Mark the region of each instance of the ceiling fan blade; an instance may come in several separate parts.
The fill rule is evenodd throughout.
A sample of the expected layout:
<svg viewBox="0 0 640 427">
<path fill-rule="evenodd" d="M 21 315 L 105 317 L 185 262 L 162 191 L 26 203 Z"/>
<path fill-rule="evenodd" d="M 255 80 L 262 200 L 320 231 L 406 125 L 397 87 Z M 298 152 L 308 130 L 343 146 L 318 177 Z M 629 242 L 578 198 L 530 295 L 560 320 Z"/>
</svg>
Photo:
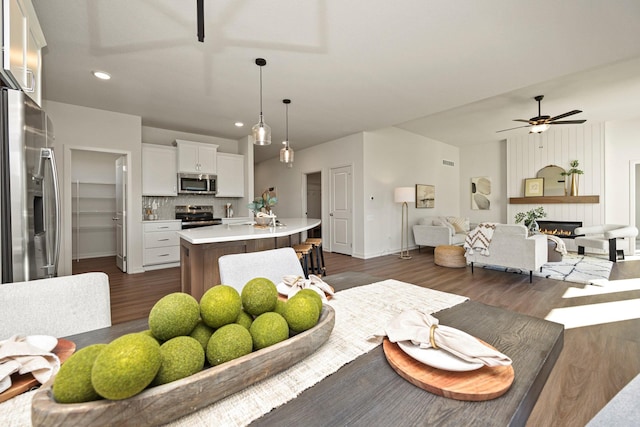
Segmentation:
<svg viewBox="0 0 640 427">
<path fill-rule="evenodd" d="M 527 125 L 528 126 L 521 126 L 505 129 L 497 131 L 496 132 L 496 133 L 512 130 L 522 128 L 531 127 Z"/>
<path fill-rule="evenodd" d="M 581 124 L 586 122 L 586 119 L 581 119 L 583 120 L 573 120 L 559 121 L 551 122 L 547 123 L 550 125 L 561 124 Z"/>
<path fill-rule="evenodd" d="M 556 116 L 549 119 L 549 121 L 553 121 L 566 117 L 577 114 L 583 112 L 580 110 L 572 110 L 572 111 Z"/>
<path fill-rule="evenodd" d="M 513 121 L 521 122 L 530 123 L 532 122 L 530 120 L 520 119 L 514 119 Z"/>
</svg>

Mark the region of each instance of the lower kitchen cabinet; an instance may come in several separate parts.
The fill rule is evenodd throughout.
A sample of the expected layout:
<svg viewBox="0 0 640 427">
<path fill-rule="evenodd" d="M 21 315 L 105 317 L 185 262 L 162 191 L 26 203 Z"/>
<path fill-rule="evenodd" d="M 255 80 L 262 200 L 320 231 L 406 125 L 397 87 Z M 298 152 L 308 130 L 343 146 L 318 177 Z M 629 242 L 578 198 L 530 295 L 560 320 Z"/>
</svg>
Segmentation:
<svg viewBox="0 0 640 427">
<path fill-rule="evenodd" d="M 145 270 L 151 270 L 180 266 L 180 245 L 179 238 L 176 232 L 181 230 L 181 220 L 156 220 L 154 221 L 143 221 L 143 242 L 144 246 L 143 259 L 143 265 Z"/>
</svg>

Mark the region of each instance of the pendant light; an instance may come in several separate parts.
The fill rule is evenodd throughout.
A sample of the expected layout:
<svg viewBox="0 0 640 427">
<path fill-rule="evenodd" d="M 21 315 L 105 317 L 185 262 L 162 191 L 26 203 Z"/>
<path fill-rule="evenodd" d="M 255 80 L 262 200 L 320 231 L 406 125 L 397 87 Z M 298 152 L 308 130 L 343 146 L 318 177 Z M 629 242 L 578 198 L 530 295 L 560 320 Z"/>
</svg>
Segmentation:
<svg viewBox="0 0 640 427">
<path fill-rule="evenodd" d="M 283 103 L 285 104 L 286 114 L 286 138 L 283 142 L 284 146 L 280 151 L 280 162 L 285 163 L 287 167 L 291 168 L 293 165 L 294 157 L 294 153 L 289 144 L 288 127 L 288 107 L 291 102 L 291 99 L 283 99 Z"/>
<path fill-rule="evenodd" d="M 263 118 L 262 103 L 262 67 L 266 65 L 266 60 L 262 58 L 258 58 L 254 61 L 260 68 L 260 107 L 259 122 L 252 127 L 252 133 L 254 140 L 254 144 L 262 146 L 269 145 L 271 144 L 271 128 L 265 123 Z"/>
</svg>

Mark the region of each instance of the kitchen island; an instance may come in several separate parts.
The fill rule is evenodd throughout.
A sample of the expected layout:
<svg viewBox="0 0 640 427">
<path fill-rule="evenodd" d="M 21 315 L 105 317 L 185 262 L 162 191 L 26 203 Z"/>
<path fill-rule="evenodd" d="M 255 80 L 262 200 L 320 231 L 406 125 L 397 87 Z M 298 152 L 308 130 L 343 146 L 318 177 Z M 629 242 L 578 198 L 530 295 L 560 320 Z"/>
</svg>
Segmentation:
<svg viewBox="0 0 640 427">
<path fill-rule="evenodd" d="M 182 292 L 188 293 L 198 300 L 210 288 L 220 283 L 218 264 L 218 258 L 223 255 L 237 253 L 253 252 L 290 246 L 300 242 L 304 232 L 320 225 L 320 219 L 297 218 L 278 218 L 279 225 L 272 227 L 261 227 L 250 223 L 226 224 L 183 230 L 177 233 L 180 239 L 181 288 Z"/>
</svg>

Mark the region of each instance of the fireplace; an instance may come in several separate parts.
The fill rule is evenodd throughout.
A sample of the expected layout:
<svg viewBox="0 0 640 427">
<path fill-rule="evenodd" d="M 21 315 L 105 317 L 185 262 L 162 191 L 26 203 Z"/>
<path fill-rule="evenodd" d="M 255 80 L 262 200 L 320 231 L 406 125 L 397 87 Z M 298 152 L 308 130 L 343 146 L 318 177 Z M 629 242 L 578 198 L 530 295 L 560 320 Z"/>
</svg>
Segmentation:
<svg viewBox="0 0 640 427">
<path fill-rule="evenodd" d="M 582 227 L 582 222 L 578 221 L 546 221 L 538 220 L 537 222 L 540 228 L 540 232 L 544 234 L 554 235 L 563 238 L 568 238 L 572 239 L 576 237 L 574 230 L 578 227 Z"/>
</svg>

